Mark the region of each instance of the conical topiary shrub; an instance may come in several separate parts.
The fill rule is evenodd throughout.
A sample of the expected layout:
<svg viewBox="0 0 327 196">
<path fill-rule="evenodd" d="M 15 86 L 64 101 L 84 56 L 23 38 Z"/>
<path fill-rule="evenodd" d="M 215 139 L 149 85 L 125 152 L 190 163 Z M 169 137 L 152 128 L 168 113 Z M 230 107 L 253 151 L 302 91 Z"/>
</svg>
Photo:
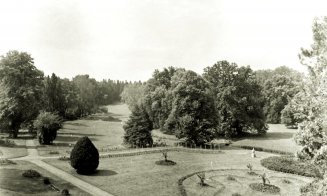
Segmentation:
<svg viewBox="0 0 327 196">
<path fill-rule="evenodd" d="M 73 149 L 71 152 L 70 156 L 71 166 L 77 170 L 77 173 L 84 174 L 90 174 L 94 172 L 97 168 L 99 164 L 99 155 L 98 151 L 91 141 L 88 137 L 83 137 L 78 140 Z"/>
</svg>

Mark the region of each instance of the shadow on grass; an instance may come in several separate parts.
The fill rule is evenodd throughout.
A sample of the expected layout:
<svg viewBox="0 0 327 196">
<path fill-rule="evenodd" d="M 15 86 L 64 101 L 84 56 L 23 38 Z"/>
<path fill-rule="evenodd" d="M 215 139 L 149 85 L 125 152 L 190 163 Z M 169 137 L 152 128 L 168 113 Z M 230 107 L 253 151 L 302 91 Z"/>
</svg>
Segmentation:
<svg viewBox="0 0 327 196">
<path fill-rule="evenodd" d="M 118 173 L 116 172 L 111 170 L 107 170 L 102 169 L 98 170 L 94 171 L 96 172 L 89 174 L 91 173 L 86 173 L 76 172 L 81 175 L 92 176 L 110 176 L 115 175 Z"/>
<path fill-rule="evenodd" d="M 69 135 L 72 136 L 70 135 L 75 136 L 89 136 L 87 137 L 94 136 L 104 136 L 106 135 L 94 134 L 80 133 L 69 133 L 71 132 L 61 133 L 59 131 L 58 135 L 63 135 L 61 136 L 65 135 Z M 74 130 L 72 129 L 65 129 L 68 130 Z"/>
<path fill-rule="evenodd" d="M 86 125 L 81 123 L 73 122 L 66 122 L 63 124 L 67 125 L 78 126 L 89 127 Z"/>
<path fill-rule="evenodd" d="M 291 139 L 295 133 L 296 132 L 268 132 L 264 135 L 253 135 L 247 134 L 249 135 L 244 135 L 244 137 L 234 138 L 231 140 L 236 141 L 240 141 L 246 139 L 263 140 L 269 140 L 286 139 Z"/>
</svg>

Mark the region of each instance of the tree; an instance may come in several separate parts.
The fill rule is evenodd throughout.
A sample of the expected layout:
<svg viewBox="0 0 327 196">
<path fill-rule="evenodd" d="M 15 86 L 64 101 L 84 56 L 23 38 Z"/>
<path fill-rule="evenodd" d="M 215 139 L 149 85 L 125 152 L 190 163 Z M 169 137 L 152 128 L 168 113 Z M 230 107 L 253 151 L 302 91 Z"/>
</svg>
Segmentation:
<svg viewBox="0 0 327 196">
<path fill-rule="evenodd" d="M 255 72 L 256 79 L 263 89 L 263 94 L 265 98 L 264 113 L 266 117 L 266 121 L 269 123 L 281 123 L 281 112 L 292 98 L 299 92 L 302 87 L 302 81 L 303 75 L 296 71 L 285 66 L 280 66 L 273 70 L 259 70 Z"/>
<path fill-rule="evenodd" d="M 254 74 L 250 67 L 239 67 L 234 63 L 230 63 L 226 61 L 221 61 L 210 67 L 207 67 L 204 71 L 204 78 L 209 82 L 211 93 L 215 98 L 215 105 L 218 115 L 218 128 L 219 134 L 229 138 L 230 137 L 240 136 L 248 132 L 259 134 L 263 134 L 267 131 L 267 126 L 265 122 L 265 118 L 263 110 L 264 104 L 264 97 L 262 91 L 262 87 L 258 84 Z"/>
<path fill-rule="evenodd" d="M 10 51 L 4 57 L 3 55 L 0 61 L 0 87 L 1 91 L 0 96 L 0 123 L 3 129 L 8 129 L 12 137 L 16 138 L 19 130 L 22 124 L 30 122 L 38 115 L 39 108 L 41 107 L 42 83 L 43 77 L 43 73 L 34 66 L 33 58 L 28 54 L 24 52 Z"/>
<path fill-rule="evenodd" d="M 137 83 L 133 83 L 135 84 L 129 84 L 125 86 L 123 92 L 121 93 L 121 97 L 122 101 L 126 103 L 128 106 L 130 110 L 134 107 L 136 106 L 134 105 L 140 104 L 141 101 L 144 95 L 145 91 L 145 87 L 143 84 Z"/>
<path fill-rule="evenodd" d="M 277 124 L 281 122 L 281 113 L 282 111 L 288 103 L 300 90 L 301 86 L 300 81 L 296 81 L 294 77 L 282 75 L 275 75 L 264 83 L 263 92 L 264 92 L 265 100 L 264 112 L 267 119 L 267 122 Z"/>
<path fill-rule="evenodd" d="M 50 78 L 48 75 L 44 80 L 44 94 L 43 98 L 44 104 L 44 109 L 49 112 L 56 113 L 63 117 L 65 116 L 66 102 L 65 97 L 65 93 L 63 88 L 61 79 L 58 77 L 53 73 Z"/>
<path fill-rule="evenodd" d="M 41 112 L 36 119 L 33 124 L 36 129 L 37 129 L 37 133 L 40 145 L 41 144 L 50 144 L 56 138 L 57 134 L 57 130 L 59 130 L 62 126 L 61 120 L 59 116 L 55 114 L 48 112 Z"/>
<path fill-rule="evenodd" d="M 76 143 L 70 155 L 70 160 L 71 166 L 77 170 L 77 173 L 82 174 L 90 174 L 94 172 L 97 168 L 99 164 L 99 155 L 98 151 L 92 142 L 88 137 L 81 137 Z"/>
<path fill-rule="evenodd" d="M 197 145 L 201 145 L 212 140 L 215 136 L 217 124 L 217 118 L 214 105 L 214 101 L 209 92 L 209 85 L 203 78 L 192 71 L 187 71 L 181 70 L 176 72 L 172 78 L 171 84 L 173 101 L 172 104 L 172 109 L 165 124 L 166 129 L 175 130 L 175 135 L 179 138 L 185 138 L 186 142 Z"/>
<path fill-rule="evenodd" d="M 123 128 L 124 128 L 125 132 L 124 137 L 124 142 L 127 144 L 134 146 L 143 147 L 150 146 L 153 144 L 153 140 L 151 134 L 152 128 L 152 123 L 142 103 L 134 107 L 128 121 L 126 123 Z"/>
</svg>

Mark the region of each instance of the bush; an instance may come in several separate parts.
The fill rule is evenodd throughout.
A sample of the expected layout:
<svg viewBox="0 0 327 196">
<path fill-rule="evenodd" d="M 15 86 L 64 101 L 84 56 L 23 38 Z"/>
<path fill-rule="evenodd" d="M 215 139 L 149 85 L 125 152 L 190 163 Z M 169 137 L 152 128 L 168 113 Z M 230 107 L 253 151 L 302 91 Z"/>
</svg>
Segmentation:
<svg viewBox="0 0 327 196">
<path fill-rule="evenodd" d="M 62 124 L 60 117 L 58 115 L 50 113 L 51 112 L 41 112 L 36 119 L 33 124 L 36 129 L 37 129 L 37 133 L 40 145 L 41 144 L 50 144 L 56 138 L 57 134 L 57 130 L 58 130 L 61 128 Z"/>
<path fill-rule="evenodd" d="M 280 188 L 276 186 L 268 184 L 265 184 L 265 185 L 261 183 L 252 183 L 248 186 L 252 189 L 256 191 L 260 191 L 261 192 L 275 194 L 280 192 Z"/>
<path fill-rule="evenodd" d="M 0 146 L 9 147 L 14 147 L 16 145 L 14 141 L 7 139 L 0 139 Z"/>
<path fill-rule="evenodd" d="M 283 179 L 282 182 L 286 184 L 291 184 L 291 181 L 287 179 Z"/>
<path fill-rule="evenodd" d="M 61 191 L 61 195 L 67 196 L 70 195 L 69 190 L 68 189 L 64 189 Z"/>
<path fill-rule="evenodd" d="M 94 173 L 94 172 L 97 168 L 99 164 L 99 155 L 98 151 L 91 141 L 88 137 L 83 137 L 78 140 L 70 154 L 70 162 L 72 167 L 76 169 L 78 173 L 83 174 L 87 174 Z"/>
<path fill-rule="evenodd" d="M 103 113 L 107 114 L 108 112 L 108 108 L 106 106 L 102 106 L 98 108 L 98 111 L 99 113 Z"/>
<path fill-rule="evenodd" d="M 174 165 L 177 163 L 171 160 L 159 160 L 161 161 L 156 161 L 155 164 L 160 165 L 166 165 L 167 166 Z"/>
<path fill-rule="evenodd" d="M 47 185 L 51 184 L 50 179 L 48 177 L 44 177 L 43 179 L 43 183 Z"/>
<path fill-rule="evenodd" d="M 299 161 L 295 160 L 293 157 L 285 156 L 272 156 L 274 157 L 269 157 L 261 160 L 261 165 L 271 170 L 300 175 L 310 177 L 316 177 L 316 172 L 317 168 L 314 165 Z"/>
<path fill-rule="evenodd" d="M 232 176 L 228 175 L 227 178 L 227 180 L 233 181 L 237 180 Z"/>
<path fill-rule="evenodd" d="M 233 193 L 232 196 L 241 196 L 241 194 L 239 193 Z"/>
<path fill-rule="evenodd" d="M 30 178 L 37 178 L 41 177 L 41 174 L 38 172 L 34 170 L 30 170 L 32 169 L 25 171 L 22 175 L 22 176 Z"/>
</svg>

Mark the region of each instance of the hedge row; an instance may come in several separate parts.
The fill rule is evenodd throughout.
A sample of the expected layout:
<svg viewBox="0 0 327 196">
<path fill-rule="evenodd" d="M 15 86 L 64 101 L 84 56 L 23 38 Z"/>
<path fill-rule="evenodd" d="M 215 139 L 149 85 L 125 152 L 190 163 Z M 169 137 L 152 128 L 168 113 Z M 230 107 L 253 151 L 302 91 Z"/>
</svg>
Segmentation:
<svg viewBox="0 0 327 196">
<path fill-rule="evenodd" d="M 307 163 L 295 160 L 293 157 L 285 156 L 272 156 L 274 157 L 269 157 L 261 160 L 261 165 L 271 170 L 287 173 L 295 174 L 303 176 L 312 177 L 316 177 L 317 175 L 317 169 L 314 165 Z"/>
</svg>

